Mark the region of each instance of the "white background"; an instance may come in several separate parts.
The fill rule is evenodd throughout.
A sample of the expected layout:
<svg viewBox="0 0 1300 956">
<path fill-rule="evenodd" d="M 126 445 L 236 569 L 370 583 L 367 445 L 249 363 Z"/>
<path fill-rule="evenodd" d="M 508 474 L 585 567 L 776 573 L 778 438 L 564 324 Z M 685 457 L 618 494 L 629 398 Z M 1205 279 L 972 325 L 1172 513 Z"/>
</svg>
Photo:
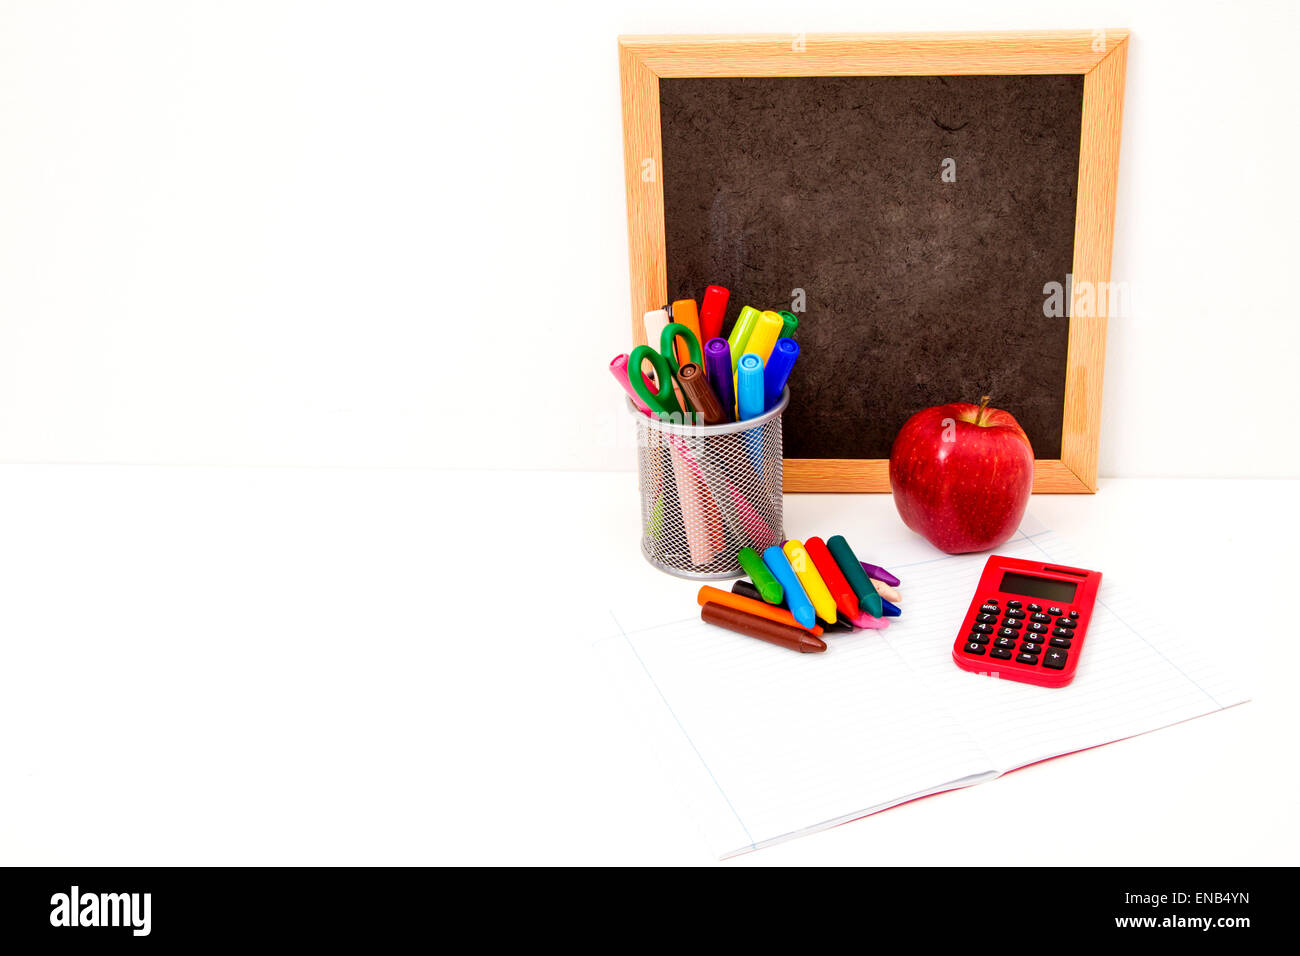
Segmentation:
<svg viewBox="0 0 1300 956">
<path fill-rule="evenodd" d="M 1296 7 L 1287 3 L 941 2 L 894 4 L 696 0 L 545 4 L 352 2 L 18 2 L 2 0 L 0 25 L 0 461 L 35 461 L 630 469 L 632 459 L 612 421 L 621 413 L 605 365 L 631 346 L 616 41 L 618 33 L 1131 27 L 1113 278 L 1133 286 L 1133 315 L 1110 322 L 1100 469 L 1103 475 L 1300 476 L 1290 385 L 1300 346 L 1294 291 L 1300 125 L 1294 122 Z M 558 421 L 545 430 L 519 423 L 532 403 L 524 386 L 541 388 Z"/>
<path fill-rule="evenodd" d="M 588 647 L 600 624 L 526 565 L 502 559 L 494 530 L 550 568 L 583 569 L 607 600 L 693 601 L 694 586 L 651 572 L 636 552 L 635 481 L 631 469 L 630 436 L 605 364 L 630 344 L 616 37 L 620 33 L 1131 27 L 1114 276 L 1135 288 L 1134 313 L 1110 324 L 1099 496 L 1036 499 L 1033 511 L 1094 554 L 1105 573 L 1151 581 L 1152 598 L 1224 642 L 1224 665 L 1242 672 L 1254 703 L 756 854 L 740 863 L 1294 863 L 1292 731 L 1297 722 L 1291 626 L 1241 629 L 1232 602 L 1255 592 L 1283 597 L 1295 581 L 1293 482 L 1115 480 L 1115 476 L 1300 478 L 1291 400 L 1299 340 L 1294 303 L 1295 11 L 1285 4 L 987 3 L 639 2 L 539 5 L 324 2 L 0 2 L 0 462 L 0 577 L 0 861 L 72 864 L 250 862 L 708 862 L 686 816 L 609 696 Z M 859 527 L 897 520 L 888 497 L 791 496 L 786 526 L 825 530 L 839 516 Z M 1071 814 L 1068 842 L 997 840 L 968 826 L 1006 808 Z M 571 470 L 553 476 L 398 468 Z M 1207 568 L 1232 591 L 1206 609 Z M 90 463 L 285 467 L 85 467 Z"/>
</svg>

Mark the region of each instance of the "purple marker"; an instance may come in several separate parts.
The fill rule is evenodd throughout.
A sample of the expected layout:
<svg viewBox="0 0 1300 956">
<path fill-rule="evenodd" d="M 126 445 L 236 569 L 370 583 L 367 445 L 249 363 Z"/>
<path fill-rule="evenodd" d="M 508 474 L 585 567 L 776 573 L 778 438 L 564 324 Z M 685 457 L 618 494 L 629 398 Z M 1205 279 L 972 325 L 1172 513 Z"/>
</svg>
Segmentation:
<svg viewBox="0 0 1300 956">
<path fill-rule="evenodd" d="M 866 562 L 859 562 L 869 577 L 880 581 L 887 585 L 897 587 L 901 583 L 899 579 L 882 568 Z"/>
<path fill-rule="evenodd" d="M 726 340 L 718 336 L 707 341 L 703 350 L 708 381 L 716 393 L 722 406 L 728 422 L 735 420 L 735 398 L 730 349 Z"/>
</svg>

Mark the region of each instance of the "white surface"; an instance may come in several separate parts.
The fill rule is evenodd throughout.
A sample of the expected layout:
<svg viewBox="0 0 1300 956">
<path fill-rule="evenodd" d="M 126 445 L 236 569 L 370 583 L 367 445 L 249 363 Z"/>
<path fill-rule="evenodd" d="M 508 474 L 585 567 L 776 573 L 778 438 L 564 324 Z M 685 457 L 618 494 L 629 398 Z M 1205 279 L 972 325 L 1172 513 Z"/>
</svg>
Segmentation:
<svg viewBox="0 0 1300 956">
<path fill-rule="evenodd" d="M 636 491 L 630 474 L 442 474 L 425 471 L 8 466 L 0 468 L 0 663 L 0 860 L 44 864 L 291 863 L 710 863 L 691 819 L 623 715 L 590 646 L 608 628 L 604 609 L 636 599 L 692 604 L 696 586 L 652 571 L 637 551 Z M 1187 628 L 1211 628 L 1253 702 L 1222 713 L 1029 768 L 979 787 L 935 797 L 745 857 L 727 865 L 807 863 L 952 864 L 1294 864 L 1299 847 L 1293 797 L 1298 784 L 1291 739 L 1300 716 L 1293 669 L 1294 505 L 1300 482 L 1114 481 L 1095 496 L 1038 497 L 1031 507 L 1110 577 L 1150 582 L 1150 596 Z M 893 533 L 898 521 L 888 496 L 788 496 L 785 528 L 792 533 L 847 527 Z M 1068 820 L 1063 838 L 1010 840 L 974 825 L 1011 814 Z"/>
<path fill-rule="evenodd" d="M 953 643 L 988 561 L 988 554 L 938 555 L 928 543 L 900 526 L 863 525 L 846 514 L 831 526 L 802 532 L 841 533 L 857 543 L 858 555 L 885 561 L 901 581 L 903 614 L 884 629 L 826 636 L 827 652 L 806 657 L 702 623 L 698 609 L 673 602 L 617 608 L 618 630 L 596 646 L 660 760 L 692 809 L 712 850 L 720 857 L 737 855 L 853 820 L 904 802 L 990 779 L 1038 762 L 1147 733 L 1246 702 L 1200 634 L 1167 625 L 1168 614 L 1140 588 L 1104 573 L 1087 625 L 1086 644 L 1071 651 L 1077 668 L 1070 686 L 1050 689 L 984 675 L 999 672 L 998 660 L 965 658 L 985 673 L 971 674 L 953 666 Z M 1091 566 L 1087 558 L 1030 514 L 997 553 L 1008 558 L 1067 567 Z"/>
<path fill-rule="evenodd" d="M 1292 366 L 1300 341 L 1289 285 L 1300 196 L 1289 185 L 1289 158 L 1300 153 L 1300 126 L 1285 119 L 1293 113 L 1295 4 L 1102 0 L 1046 6 L 1030 0 L 861 5 L 833 0 L 662 0 L 556 4 L 164 0 L 2 0 L 0 29 L 0 460 L 630 469 L 631 456 L 611 438 L 617 408 L 604 366 L 630 343 L 616 36 L 620 33 L 1080 28 L 1131 27 L 1113 278 L 1132 284 L 1133 314 L 1110 321 L 1101 466 L 1103 475 L 1300 476 L 1300 444 L 1292 440 Z M 440 414 L 480 374 L 481 363 L 439 364 L 441 336 L 451 329 L 469 336 L 475 348 L 505 346 L 492 361 L 506 378 L 562 369 L 547 385 L 552 408 L 570 411 L 545 430 L 517 422 L 523 384 L 479 395 L 473 416 Z M 556 338 L 568 321 L 582 334 Z"/>
</svg>

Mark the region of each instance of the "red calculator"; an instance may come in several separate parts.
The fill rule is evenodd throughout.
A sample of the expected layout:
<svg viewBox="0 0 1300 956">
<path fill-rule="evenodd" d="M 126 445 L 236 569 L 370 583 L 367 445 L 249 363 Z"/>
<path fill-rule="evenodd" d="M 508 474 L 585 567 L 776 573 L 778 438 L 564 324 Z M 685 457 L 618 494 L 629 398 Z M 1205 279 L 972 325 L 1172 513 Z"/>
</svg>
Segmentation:
<svg viewBox="0 0 1300 956">
<path fill-rule="evenodd" d="M 1087 629 L 1102 576 L 1100 572 L 994 555 L 989 558 L 951 653 L 956 664 L 967 671 L 1049 687 L 1063 687 L 1073 680 L 1086 638 Z"/>
</svg>

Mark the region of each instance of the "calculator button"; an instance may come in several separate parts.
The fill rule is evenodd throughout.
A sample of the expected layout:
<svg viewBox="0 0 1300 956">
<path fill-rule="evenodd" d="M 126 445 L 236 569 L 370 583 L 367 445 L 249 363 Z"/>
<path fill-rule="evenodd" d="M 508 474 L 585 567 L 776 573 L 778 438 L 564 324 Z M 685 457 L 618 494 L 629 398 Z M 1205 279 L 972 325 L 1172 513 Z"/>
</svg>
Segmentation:
<svg viewBox="0 0 1300 956">
<path fill-rule="evenodd" d="M 1059 637 L 1052 637 L 1049 642 L 1052 647 L 1067 649 L 1071 647 L 1071 641 L 1067 639 Z"/>
<path fill-rule="evenodd" d="M 1033 613 L 1029 619 L 1034 622 L 1045 624 L 1051 623 L 1051 617 L 1052 616 L 1040 613 Z"/>
<path fill-rule="evenodd" d="M 984 603 L 997 606 L 999 600 L 995 597 L 989 597 L 985 599 Z"/>
<path fill-rule="evenodd" d="M 1006 607 L 1014 609 L 1022 607 L 1022 603 L 1018 600 L 1009 600 Z"/>
<path fill-rule="evenodd" d="M 1058 627 L 1073 629 L 1077 626 L 1077 622 L 1067 618 L 1058 618 L 1056 623 Z"/>
<path fill-rule="evenodd" d="M 1016 656 L 1015 660 L 1023 664 L 1034 665 L 1038 664 L 1038 659 L 1036 655 L 1025 653 L 1021 653 Z"/>
<path fill-rule="evenodd" d="M 1010 609 L 1005 613 L 1005 617 L 1011 619 L 1023 619 L 1026 615 L 1023 610 Z"/>
<path fill-rule="evenodd" d="M 989 657 L 1006 660 L 1011 658 L 1012 654 L 1011 650 L 994 647 L 989 652 Z"/>
<path fill-rule="evenodd" d="M 1067 651 L 1055 649 L 1044 655 L 1043 666 L 1055 669 L 1064 669 L 1068 656 Z"/>
<path fill-rule="evenodd" d="M 1013 639 L 1019 636 L 1019 632 L 1012 628 L 1004 627 L 997 632 L 1000 639 Z"/>
<path fill-rule="evenodd" d="M 965 649 L 966 653 L 976 655 L 984 655 L 986 652 L 984 646 L 978 643 L 971 642 L 965 645 Z"/>
<path fill-rule="evenodd" d="M 1022 652 L 1037 654 L 1041 651 L 1042 647 L 1041 643 L 1031 643 L 1027 641 L 1021 643 L 1020 648 Z"/>
<path fill-rule="evenodd" d="M 979 608 L 979 613 L 984 614 L 991 614 L 996 615 L 999 611 L 998 605 L 991 605 L 986 603 Z"/>
<path fill-rule="evenodd" d="M 1047 613 L 1051 615 L 1058 616 L 1063 613 L 1061 608 L 1053 606 L 1047 608 Z"/>
<path fill-rule="evenodd" d="M 977 622 L 983 624 L 995 624 L 997 621 L 997 617 L 995 614 L 983 613 L 977 616 Z"/>
<path fill-rule="evenodd" d="M 1033 603 L 1028 606 L 1028 610 L 1032 612 L 1042 612 L 1042 606 L 1035 603 Z"/>
<path fill-rule="evenodd" d="M 1016 645 L 1016 641 L 1012 638 L 1003 636 L 996 639 L 993 643 L 997 648 L 1008 649 L 1014 649 Z"/>
<path fill-rule="evenodd" d="M 1002 622 L 1002 626 L 1010 628 L 1018 629 L 1022 627 L 1023 623 L 1021 620 L 1012 618 L 1005 618 Z"/>
<path fill-rule="evenodd" d="M 973 634 L 968 635 L 968 643 L 987 644 L 989 643 L 990 638 L 983 634 L 971 633 Z"/>
<path fill-rule="evenodd" d="M 1079 616 L 1079 612 L 1076 610 L 1070 610 L 1068 616 L 1072 619 L 1077 619 Z"/>
<path fill-rule="evenodd" d="M 1058 627 L 1053 629 L 1051 633 L 1055 637 L 1070 639 L 1074 636 L 1074 631 L 1067 629 Z"/>
<path fill-rule="evenodd" d="M 1034 633 L 1046 633 L 1047 629 L 1047 625 L 1040 623 L 1032 623 L 1028 625 L 1027 630 Z"/>
<path fill-rule="evenodd" d="M 981 623 L 973 626 L 972 630 L 978 633 L 985 634 L 992 633 L 994 629 L 990 624 Z"/>
</svg>

